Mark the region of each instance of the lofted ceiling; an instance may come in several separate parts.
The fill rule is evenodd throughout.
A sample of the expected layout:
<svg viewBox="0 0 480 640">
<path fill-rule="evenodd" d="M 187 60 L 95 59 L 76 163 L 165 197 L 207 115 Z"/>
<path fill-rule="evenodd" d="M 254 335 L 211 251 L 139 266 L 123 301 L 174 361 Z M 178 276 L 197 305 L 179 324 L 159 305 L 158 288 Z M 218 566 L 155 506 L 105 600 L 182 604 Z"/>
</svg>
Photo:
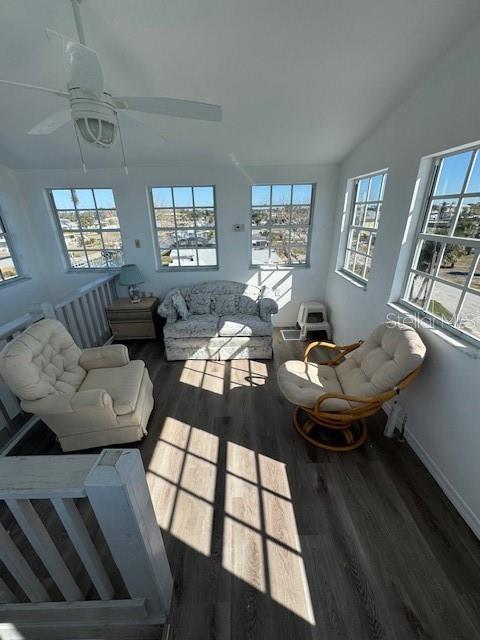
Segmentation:
<svg viewBox="0 0 480 640">
<path fill-rule="evenodd" d="M 475 0 L 82 0 L 81 9 L 87 44 L 97 51 L 104 71 L 106 89 L 118 95 L 167 96 L 222 104 L 224 121 L 219 124 L 140 114 L 137 121 L 121 121 L 129 165 L 188 164 L 307 164 L 340 161 L 398 101 L 405 97 L 431 65 L 453 45 L 472 22 L 480 19 L 480 3 Z M 2 0 L 0 28 L 0 78 L 64 89 L 67 79 L 63 65 L 46 39 L 45 26 L 76 38 L 70 0 Z M 0 163 L 18 169 L 79 168 L 79 156 L 72 125 L 48 136 L 30 136 L 25 132 L 49 114 L 66 106 L 61 98 L 0 85 Z M 121 167 L 119 143 L 109 150 L 86 149 L 86 159 L 89 167 Z"/>
</svg>

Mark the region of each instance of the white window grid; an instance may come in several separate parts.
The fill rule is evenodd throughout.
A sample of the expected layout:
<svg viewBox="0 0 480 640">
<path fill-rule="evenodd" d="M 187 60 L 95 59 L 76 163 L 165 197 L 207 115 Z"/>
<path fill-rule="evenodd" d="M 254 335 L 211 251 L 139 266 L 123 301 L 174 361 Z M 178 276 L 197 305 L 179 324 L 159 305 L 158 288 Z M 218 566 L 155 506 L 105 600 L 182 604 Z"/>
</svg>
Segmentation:
<svg viewBox="0 0 480 640">
<path fill-rule="evenodd" d="M 354 183 L 352 202 L 350 213 L 346 250 L 342 269 L 362 282 L 366 283 L 370 274 L 378 228 L 380 219 L 387 176 L 387 171 L 383 170 L 372 174 L 355 178 Z M 377 198 L 371 197 L 372 187 L 372 178 L 381 177 L 381 182 Z M 368 181 L 368 188 L 366 200 L 359 199 L 359 186 L 364 181 Z"/>
<path fill-rule="evenodd" d="M 3 247 L 4 251 L 0 258 L 0 285 L 14 280 L 20 277 L 19 267 L 11 245 L 8 232 L 0 214 L 0 246 Z"/>
<path fill-rule="evenodd" d="M 479 279 L 480 288 L 480 222 L 477 232 L 477 238 L 454 235 L 462 210 L 463 198 L 480 198 L 480 192 L 467 191 L 467 187 L 478 156 L 479 163 L 480 144 L 468 149 L 443 154 L 436 157 L 433 163 L 429 185 L 415 239 L 413 250 L 404 284 L 401 303 L 419 312 L 423 316 L 430 319 L 436 324 L 463 338 L 478 344 L 480 340 L 468 330 L 468 326 L 480 327 L 480 319 L 463 317 L 463 311 L 467 294 L 475 296 L 480 304 L 480 289 L 472 286 L 475 277 Z M 461 190 L 458 192 L 434 196 L 435 188 L 440 174 L 442 163 L 445 159 L 471 150 L 472 153 Z M 449 246 L 463 247 L 471 250 L 472 260 L 463 285 L 442 277 L 440 271 L 446 251 Z M 429 219 L 433 202 L 438 201 L 458 200 L 450 210 L 450 216 L 447 234 L 428 233 Z M 432 306 L 432 296 L 436 283 L 447 286 L 458 292 L 458 301 L 450 319 L 441 313 L 437 314 Z M 425 242 L 434 243 L 434 252 L 431 262 L 431 269 L 426 271 L 416 268 Z M 416 303 L 410 294 L 420 278 L 423 289 L 421 303 Z"/>
<path fill-rule="evenodd" d="M 174 186 L 165 186 L 153 187 L 149 189 L 155 230 L 155 245 L 158 257 L 159 268 L 167 270 L 205 270 L 218 269 L 219 264 L 218 257 L 218 240 L 215 185 L 176 185 Z M 209 248 L 215 248 L 215 262 L 207 265 L 200 265 L 198 237 L 202 237 L 201 234 L 209 231 L 213 231 L 215 236 L 215 245 Z M 160 246 L 159 237 L 159 232 L 173 232 L 175 239 L 175 244 L 178 251 L 178 265 L 171 266 L 164 260 L 163 252 L 169 248 Z M 195 250 L 196 260 L 196 265 L 180 265 L 180 243 L 182 239 L 178 235 L 182 233 L 191 233 L 195 243 L 187 248 Z M 212 189 L 213 193 L 213 206 L 195 206 L 194 188 L 208 187 Z M 153 195 L 153 188 L 170 189 L 172 206 L 164 207 L 155 206 Z M 191 189 L 192 195 L 192 206 L 183 206 L 175 204 L 174 188 Z M 197 220 L 196 209 L 206 210 L 212 210 L 214 221 L 213 226 L 197 226 Z M 174 226 L 157 225 L 157 219 L 156 212 L 163 210 L 173 210 Z M 177 214 L 180 210 L 185 211 L 190 211 L 193 215 L 193 226 L 189 227 L 181 226 L 177 224 Z"/>
<path fill-rule="evenodd" d="M 115 211 L 118 220 L 118 214 L 112 189 L 106 189 L 112 192 L 115 207 L 98 207 L 95 195 L 95 190 L 107 190 L 103 188 L 87 188 L 83 187 L 80 189 L 91 191 L 95 205 L 94 209 L 77 208 L 77 199 L 75 195 L 75 188 L 58 187 L 58 188 L 48 190 L 49 196 L 57 227 L 62 242 L 65 258 L 70 268 L 75 271 L 84 270 L 118 270 L 124 263 L 123 238 L 120 226 L 104 228 L 100 224 L 99 211 Z M 73 208 L 57 209 L 52 193 L 58 190 L 72 191 Z M 69 230 L 61 227 L 59 211 L 75 213 L 78 226 Z M 85 237 L 86 233 L 99 233 L 102 244 L 102 248 L 87 249 L 85 243 Z M 80 233 L 82 240 L 83 248 L 75 249 L 68 249 L 66 239 L 69 233 Z M 79 211 L 90 211 L 95 217 L 98 224 L 94 227 L 82 227 Z M 112 248 L 105 245 L 104 233 L 114 232 L 119 234 L 121 239 L 121 246 L 117 248 Z M 79 253 L 83 252 L 85 256 L 84 261 L 73 261 L 71 255 L 74 251 Z M 92 256 L 100 252 L 107 266 L 103 266 Z"/>
<path fill-rule="evenodd" d="M 252 267 L 260 267 L 262 263 L 253 263 L 253 254 L 252 250 L 253 242 L 253 230 L 260 230 L 268 232 L 268 259 L 264 264 L 269 265 L 272 251 L 272 234 L 277 230 L 288 230 L 288 242 L 287 246 L 288 258 L 286 262 L 277 263 L 281 266 L 290 266 L 294 267 L 303 266 L 308 266 L 310 262 L 310 252 L 311 236 L 312 214 L 314 209 L 315 191 L 315 184 L 309 183 L 282 183 L 282 186 L 290 186 L 290 203 L 283 205 L 276 205 L 272 204 L 272 187 L 276 186 L 275 184 L 269 185 L 260 184 L 254 186 L 268 187 L 270 190 L 269 205 L 261 205 L 253 207 L 251 194 L 251 209 L 264 209 L 268 214 L 268 223 L 255 225 L 255 227 L 251 222 L 250 263 Z M 309 204 L 301 204 L 297 205 L 309 208 L 308 224 L 298 224 L 292 221 L 292 214 L 295 203 L 293 203 L 293 191 L 295 186 L 302 186 L 306 184 L 311 187 L 311 199 Z M 272 221 L 272 209 L 281 206 L 287 206 L 289 210 L 289 223 L 281 224 Z M 307 239 L 306 243 L 301 243 L 292 241 L 292 234 L 297 230 L 307 232 Z M 292 247 L 300 246 L 305 248 L 305 260 L 301 261 L 293 255 Z"/>
</svg>

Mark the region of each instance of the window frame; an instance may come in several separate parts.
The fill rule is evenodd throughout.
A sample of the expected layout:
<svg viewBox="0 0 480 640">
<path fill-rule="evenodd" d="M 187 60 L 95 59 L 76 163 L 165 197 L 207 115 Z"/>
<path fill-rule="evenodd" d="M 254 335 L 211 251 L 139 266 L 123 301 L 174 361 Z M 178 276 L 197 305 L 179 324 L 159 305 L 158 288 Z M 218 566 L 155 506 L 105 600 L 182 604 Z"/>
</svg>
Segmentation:
<svg viewBox="0 0 480 640">
<path fill-rule="evenodd" d="M 152 232 L 154 247 L 156 258 L 156 268 L 157 272 L 216 271 L 220 269 L 219 237 L 218 232 L 216 186 L 213 184 L 189 184 L 185 185 L 173 184 L 162 184 L 154 186 L 147 187 L 150 208 L 151 212 Z M 179 227 L 176 222 L 176 207 L 173 193 L 173 189 L 187 188 L 192 190 L 192 207 L 178 207 L 178 209 L 191 209 L 195 215 L 195 209 L 194 188 L 211 188 L 213 192 L 213 203 L 214 227 L 198 227 L 199 230 L 215 230 L 215 249 L 216 261 L 215 265 L 198 265 L 198 245 L 196 241 L 195 249 L 197 256 L 197 265 L 187 266 L 170 266 L 162 264 L 161 248 L 159 243 L 158 236 L 158 231 L 174 231 L 175 240 L 178 250 L 178 230 L 189 230 L 193 228 L 189 227 Z M 171 189 L 172 207 L 155 207 L 153 195 L 153 189 Z M 156 218 L 155 211 L 161 209 L 173 209 L 175 227 L 158 227 Z M 196 218 L 194 214 L 194 224 L 193 229 L 195 233 L 195 242 L 197 239 L 197 233 Z M 212 207 L 197 207 L 210 209 Z"/>
<path fill-rule="evenodd" d="M 480 348 L 480 338 L 459 328 L 456 324 L 460 320 L 465 298 L 468 293 L 475 295 L 480 299 L 480 289 L 476 290 L 470 286 L 476 272 L 480 271 L 480 238 L 472 238 L 453 235 L 460 215 L 463 198 L 480 197 L 480 192 L 465 192 L 475 163 L 477 155 L 480 163 L 480 142 L 430 156 L 431 164 L 425 184 L 425 188 L 412 239 L 405 270 L 402 280 L 401 291 L 397 304 L 409 312 L 426 321 L 434 327 L 451 335 L 465 343 Z M 435 196 L 434 192 L 442 163 L 444 159 L 461 154 L 467 152 L 472 152 L 461 190 L 459 193 Z M 473 258 L 463 285 L 459 285 L 438 276 L 444 256 L 446 245 L 473 246 Z M 449 286 L 461 292 L 457 307 L 454 313 L 455 324 L 452 324 L 428 311 L 432 296 L 433 289 L 436 282 Z M 431 204 L 434 199 L 458 199 L 458 203 L 451 219 L 448 235 L 435 234 L 426 232 Z M 441 249 L 434 271 L 430 274 L 414 268 L 421 252 L 422 243 L 428 241 L 441 244 Z M 417 306 L 407 299 L 414 274 L 426 277 L 430 282 L 424 307 Z"/>
<path fill-rule="evenodd" d="M 378 238 L 379 223 L 383 212 L 383 203 L 388 175 L 388 167 L 380 170 L 358 176 L 351 179 L 352 185 L 349 206 L 348 223 L 345 235 L 345 244 L 342 248 L 342 256 L 339 268 L 341 274 L 366 288 L 373 265 L 375 250 L 375 245 L 371 254 L 368 253 L 372 240 L 372 236 L 375 236 L 375 244 Z M 365 179 L 371 179 L 377 176 L 382 176 L 382 181 L 378 200 L 368 200 L 369 192 L 365 201 L 357 201 L 358 188 L 361 181 Z M 355 210 L 358 204 L 363 204 L 366 208 L 370 205 L 377 205 L 377 213 L 375 217 L 374 227 L 367 227 L 363 225 L 355 225 Z M 363 274 L 365 274 L 367 264 L 367 260 L 370 260 L 370 270 L 367 277 L 361 276 L 347 267 L 349 253 L 365 257 L 365 262 Z M 360 236 L 362 232 L 369 235 L 367 254 L 363 253 L 357 250 Z M 350 243 L 354 231 L 358 231 L 357 248 L 352 250 Z M 378 207 L 381 207 L 380 214 L 378 212 Z M 365 211 L 363 223 L 365 221 Z"/>
<path fill-rule="evenodd" d="M 276 182 L 266 183 L 262 182 L 253 184 L 250 187 L 249 222 L 249 269 L 269 268 L 272 269 L 310 268 L 311 244 L 313 222 L 316 198 L 316 190 L 317 184 L 313 182 L 296 182 L 287 181 L 283 182 Z M 284 263 L 269 263 L 271 262 L 257 263 L 253 263 L 253 249 L 252 238 L 253 230 L 263 228 L 271 231 L 272 228 L 289 229 L 289 238 L 288 245 L 290 254 L 291 236 L 291 231 L 293 227 L 307 228 L 306 257 L 306 261 L 303 263 L 288 262 Z M 278 205 L 272 205 L 272 186 L 289 186 L 291 190 L 290 204 L 288 205 L 290 209 L 290 223 L 282 225 L 271 223 L 272 207 Z M 309 202 L 310 214 L 308 225 L 294 225 L 291 218 L 293 202 L 293 186 L 311 186 L 312 190 L 310 204 Z M 254 226 L 252 222 L 252 210 L 253 206 L 252 197 L 254 187 L 270 187 L 270 192 L 269 205 L 264 205 L 269 207 L 269 225 L 264 225 Z"/>
<path fill-rule="evenodd" d="M 103 236 L 103 232 L 119 232 L 123 244 L 121 248 L 124 260 L 123 264 L 126 264 L 125 253 L 125 244 L 123 234 L 119 220 L 118 228 L 103 229 L 98 218 L 98 212 L 111 210 L 111 208 L 98 208 L 94 192 L 96 190 L 108 190 L 112 192 L 115 204 L 115 210 L 118 218 L 118 209 L 114 191 L 111 187 L 96 186 L 94 187 L 63 186 L 61 187 L 50 187 L 46 190 L 58 236 L 63 250 L 63 254 L 68 273 L 111 272 L 119 272 L 122 266 L 90 267 L 73 267 L 70 260 L 69 250 L 65 240 L 64 231 L 62 227 L 53 195 L 53 191 L 71 190 L 69 191 L 82 190 L 91 190 L 94 201 L 96 213 L 99 227 L 92 229 L 83 229 L 80 222 L 77 206 L 73 197 L 74 209 L 70 210 L 64 209 L 60 209 L 60 211 L 74 211 L 77 217 L 78 223 L 78 230 L 73 231 L 80 233 L 83 241 L 83 233 L 86 232 L 100 233 L 103 249 L 105 252 L 105 246 Z M 84 251 L 88 262 L 88 251 L 84 247 Z"/>
<path fill-rule="evenodd" d="M 17 274 L 11 278 L 5 279 L 0 269 L 0 287 L 6 286 L 18 282 L 24 278 L 16 253 L 15 249 L 12 242 L 10 233 L 0 208 L 0 237 L 4 238 L 9 253 L 9 257 L 12 261 Z"/>
</svg>

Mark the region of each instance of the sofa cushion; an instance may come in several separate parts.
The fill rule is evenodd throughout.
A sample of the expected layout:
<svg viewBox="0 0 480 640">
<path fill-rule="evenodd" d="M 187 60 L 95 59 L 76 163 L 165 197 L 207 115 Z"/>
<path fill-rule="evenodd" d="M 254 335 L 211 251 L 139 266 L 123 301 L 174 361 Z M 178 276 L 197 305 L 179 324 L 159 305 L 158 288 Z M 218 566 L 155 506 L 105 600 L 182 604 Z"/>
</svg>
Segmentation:
<svg viewBox="0 0 480 640">
<path fill-rule="evenodd" d="M 23 400 L 36 400 L 52 394 L 65 393 L 73 393 L 78 389 L 86 374 L 85 370 L 78 364 L 81 351 L 61 322 L 51 319 L 44 319 L 32 325 L 5 347 L 0 356 L 0 368 L 3 379 L 13 393 Z"/>
<path fill-rule="evenodd" d="M 255 315 L 259 315 L 258 302 L 258 296 L 248 295 L 243 294 L 238 297 L 238 311 L 242 314 Z"/>
<path fill-rule="evenodd" d="M 211 303 L 212 299 L 210 293 L 192 293 L 189 297 L 188 302 L 189 310 L 191 314 L 196 315 L 201 315 L 210 314 Z"/>
<path fill-rule="evenodd" d="M 184 298 L 181 293 L 179 289 L 176 289 L 172 294 L 172 303 L 175 310 L 180 318 L 184 319 L 184 320 L 188 318 L 190 314 L 186 303 Z"/>
<path fill-rule="evenodd" d="M 95 389 L 105 390 L 111 397 L 113 402 L 113 409 L 116 415 L 123 415 L 135 412 L 145 367 L 144 361 L 134 360 L 123 366 L 119 367 L 92 369 L 88 372 L 86 377 L 81 386 L 80 391 Z"/>
<path fill-rule="evenodd" d="M 335 367 L 299 361 L 287 361 L 279 367 L 277 374 L 278 385 L 285 397 L 293 404 L 309 408 L 313 408 L 318 398 L 325 393 L 344 393 L 336 374 Z M 347 409 L 349 405 L 346 401 L 337 399 L 327 399 L 321 406 L 321 410 L 332 411 Z"/>
<path fill-rule="evenodd" d="M 239 314 L 220 316 L 219 323 L 219 329 L 218 334 L 223 337 L 244 336 L 272 336 L 272 326 L 271 322 L 265 322 L 257 315 Z"/>
<path fill-rule="evenodd" d="M 372 334 L 359 348 L 355 350 L 340 364 L 336 368 L 338 377 L 345 394 L 356 395 L 375 395 L 393 388 L 422 363 L 425 353 L 425 347 L 418 334 L 413 328 L 399 323 L 390 322 L 383 324 L 376 328 Z"/>
<path fill-rule="evenodd" d="M 236 310 L 236 296 L 233 294 L 221 294 L 219 295 L 213 296 L 212 312 L 219 316 L 230 314 L 235 314 Z"/>
<path fill-rule="evenodd" d="M 165 338 L 177 338 L 200 337 L 210 338 L 218 336 L 218 326 L 219 320 L 218 316 L 210 314 L 205 314 L 201 315 L 192 315 L 186 320 L 178 320 L 173 323 L 167 323 L 163 330 Z"/>
</svg>

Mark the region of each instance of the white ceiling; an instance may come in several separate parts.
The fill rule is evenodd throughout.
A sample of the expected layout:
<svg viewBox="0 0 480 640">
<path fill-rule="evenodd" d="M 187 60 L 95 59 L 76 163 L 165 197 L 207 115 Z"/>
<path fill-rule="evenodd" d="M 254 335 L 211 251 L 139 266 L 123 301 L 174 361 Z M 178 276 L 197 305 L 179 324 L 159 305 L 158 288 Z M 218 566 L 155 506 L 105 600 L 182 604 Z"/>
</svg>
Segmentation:
<svg viewBox="0 0 480 640">
<path fill-rule="evenodd" d="M 410 91 L 423 74 L 480 16 L 480 2 L 471 0 L 82 0 L 81 7 L 87 43 L 98 52 L 106 80 L 106 89 L 118 95 L 170 96 L 222 104 L 224 119 L 220 124 L 140 114 L 141 121 L 122 124 L 129 165 L 153 165 L 171 163 L 309 164 L 340 161 L 394 105 Z M 44 27 L 75 36 L 70 0 L 2 0 L 0 28 L 0 78 L 64 89 L 67 80 L 63 66 L 46 39 Z M 49 136 L 28 136 L 25 132 L 48 114 L 65 106 L 61 98 L 0 86 L 0 162 L 14 168 L 77 168 L 80 163 L 72 126 L 68 126 Z M 87 149 L 87 161 L 90 167 L 112 167 L 122 165 L 118 145 L 110 150 Z M 168 140 L 163 145 L 157 131 Z"/>
</svg>

